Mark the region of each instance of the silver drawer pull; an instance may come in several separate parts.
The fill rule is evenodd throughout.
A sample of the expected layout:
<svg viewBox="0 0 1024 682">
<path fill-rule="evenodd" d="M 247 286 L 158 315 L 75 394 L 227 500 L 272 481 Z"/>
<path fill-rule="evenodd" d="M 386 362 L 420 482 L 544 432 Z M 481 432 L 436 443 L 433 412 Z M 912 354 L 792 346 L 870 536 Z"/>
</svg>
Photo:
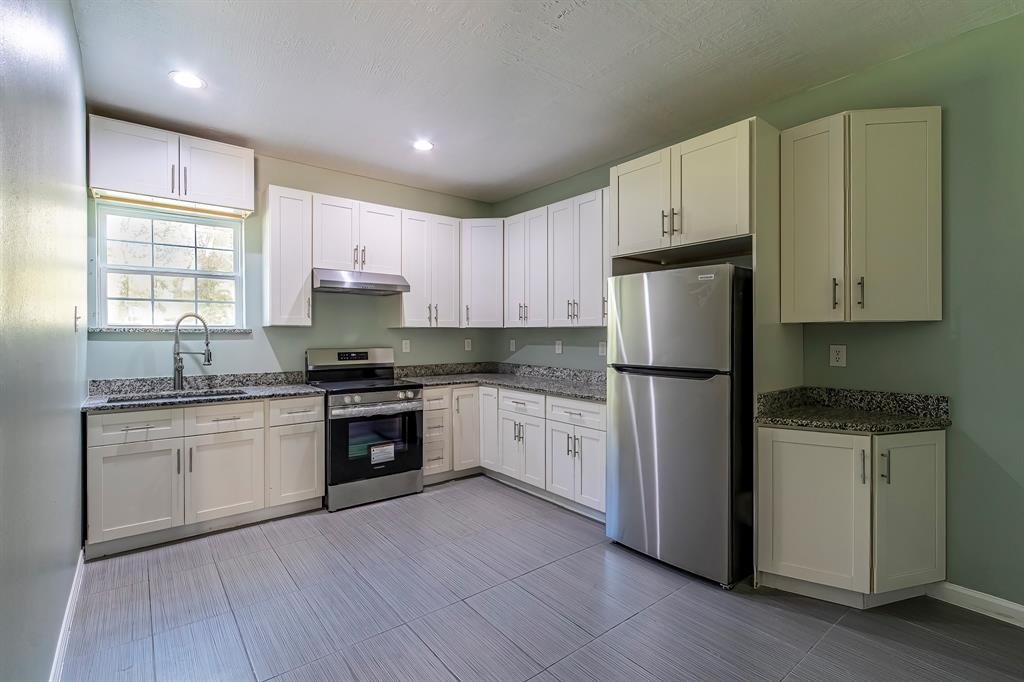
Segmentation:
<svg viewBox="0 0 1024 682">
<path fill-rule="evenodd" d="M 511 403 L 523 406 L 526 406 L 526 402 L 522 401 L 514 400 L 510 400 Z"/>
<path fill-rule="evenodd" d="M 443 425 L 433 425 L 428 427 L 428 430 L 435 430 L 444 429 Z"/>
<path fill-rule="evenodd" d="M 564 410 L 565 413 L 569 415 L 574 415 L 580 418 L 583 416 L 582 412 L 566 410 Z"/>
<path fill-rule="evenodd" d="M 149 424 L 140 426 L 126 426 L 121 429 L 122 432 L 126 432 L 140 430 L 144 430 L 149 429 L 154 427 Z"/>
<path fill-rule="evenodd" d="M 313 412 L 313 409 L 304 409 L 302 410 L 294 410 L 286 412 L 285 411 L 285 415 L 291 415 L 308 414 Z"/>
<path fill-rule="evenodd" d="M 443 455 L 435 458 L 428 458 L 427 462 L 432 462 L 439 461 L 443 460 Z"/>
<path fill-rule="evenodd" d="M 230 421 L 237 420 L 241 418 L 238 414 L 233 416 L 227 417 L 214 418 L 210 421 L 217 422 Z"/>
</svg>

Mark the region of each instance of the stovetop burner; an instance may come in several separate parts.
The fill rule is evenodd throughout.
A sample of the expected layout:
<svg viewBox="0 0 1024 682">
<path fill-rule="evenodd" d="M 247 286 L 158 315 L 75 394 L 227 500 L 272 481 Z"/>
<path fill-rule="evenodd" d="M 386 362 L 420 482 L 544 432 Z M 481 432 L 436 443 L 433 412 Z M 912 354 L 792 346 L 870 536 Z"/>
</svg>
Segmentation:
<svg viewBox="0 0 1024 682">
<path fill-rule="evenodd" d="M 394 351 L 389 348 L 371 348 L 367 349 L 310 349 L 306 351 L 306 382 L 323 389 L 329 394 L 328 404 L 334 406 L 393 402 L 420 398 L 422 391 L 422 384 L 395 378 Z"/>
</svg>

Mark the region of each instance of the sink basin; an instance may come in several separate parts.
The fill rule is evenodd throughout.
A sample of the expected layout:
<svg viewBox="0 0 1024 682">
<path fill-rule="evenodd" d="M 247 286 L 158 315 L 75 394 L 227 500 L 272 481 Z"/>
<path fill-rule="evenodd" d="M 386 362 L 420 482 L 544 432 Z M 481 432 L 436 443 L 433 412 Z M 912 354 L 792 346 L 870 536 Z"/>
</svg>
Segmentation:
<svg viewBox="0 0 1024 682">
<path fill-rule="evenodd" d="M 232 396 L 245 395 L 245 391 L 241 389 L 197 389 L 189 390 L 183 390 L 130 394 L 108 397 L 106 403 L 120 403 L 181 398 L 208 397 L 213 398 Z"/>
</svg>

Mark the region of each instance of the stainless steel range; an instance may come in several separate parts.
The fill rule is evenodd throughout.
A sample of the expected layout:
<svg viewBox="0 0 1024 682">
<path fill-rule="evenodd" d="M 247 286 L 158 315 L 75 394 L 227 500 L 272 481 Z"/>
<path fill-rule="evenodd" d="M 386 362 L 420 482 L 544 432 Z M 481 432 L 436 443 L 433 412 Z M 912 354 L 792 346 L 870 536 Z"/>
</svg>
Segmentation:
<svg viewBox="0 0 1024 682">
<path fill-rule="evenodd" d="M 422 491 L 422 385 L 395 378 L 393 348 L 369 348 L 365 349 L 307 349 L 306 354 L 306 381 L 327 391 L 326 457 L 327 509 L 333 511 L 378 500 Z"/>
</svg>

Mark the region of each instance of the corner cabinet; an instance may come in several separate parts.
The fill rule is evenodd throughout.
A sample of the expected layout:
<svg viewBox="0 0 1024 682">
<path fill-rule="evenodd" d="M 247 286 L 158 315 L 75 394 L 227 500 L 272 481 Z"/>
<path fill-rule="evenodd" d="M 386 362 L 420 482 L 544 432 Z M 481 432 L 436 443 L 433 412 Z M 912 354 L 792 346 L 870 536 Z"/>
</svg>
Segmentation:
<svg viewBox="0 0 1024 682">
<path fill-rule="evenodd" d="M 401 249 L 402 253 L 402 274 L 410 283 L 410 292 L 402 294 L 402 323 L 403 327 L 459 327 L 459 259 L 460 223 L 458 219 L 410 211 L 402 211 Z"/>
<path fill-rule="evenodd" d="M 940 431 L 870 436 L 760 427 L 758 439 L 758 571 L 763 577 L 779 576 L 865 595 L 879 594 L 945 580 L 945 433 Z"/>
<path fill-rule="evenodd" d="M 781 318 L 783 322 L 873 321 L 915 321 L 942 319 L 941 222 L 941 110 L 938 106 L 846 112 L 784 131 L 781 135 Z"/>
<path fill-rule="evenodd" d="M 505 269 L 505 306 L 504 327 L 546 327 L 548 323 L 547 305 L 548 297 L 548 208 L 547 206 L 505 219 L 504 249 Z"/>
<path fill-rule="evenodd" d="M 313 193 L 278 186 L 270 185 L 267 190 L 264 214 L 262 247 L 263 269 L 263 326 L 312 326 L 312 217 Z"/>
<path fill-rule="evenodd" d="M 503 288 L 503 227 L 501 219 L 467 219 L 461 221 L 461 309 L 459 318 L 461 327 L 502 327 L 504 322 L 503 309 L 504 305 Z"/>
</svg>

